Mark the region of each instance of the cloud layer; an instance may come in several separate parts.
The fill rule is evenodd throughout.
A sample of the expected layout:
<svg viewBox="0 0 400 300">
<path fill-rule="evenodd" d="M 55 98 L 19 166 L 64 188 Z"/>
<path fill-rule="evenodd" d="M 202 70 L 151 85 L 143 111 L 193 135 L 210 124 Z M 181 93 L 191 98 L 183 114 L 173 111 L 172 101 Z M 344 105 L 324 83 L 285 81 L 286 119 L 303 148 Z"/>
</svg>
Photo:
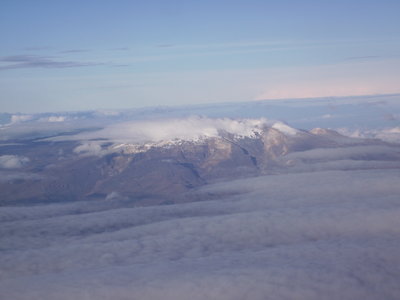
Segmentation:
<svg viewBox="0 0 400 300">
<path fill-rule="evenodd" d="M 115 206 L 110 201 L 73 203 L 65 205 L 45 205 L 33 207 L 0 207 L 1 254 L 0 295 L 8 299 L 144 299 L 322 299 L 396 299 L 399 293 L 400 257 L 398 250 L 400 243 L 400 203 L 398 199 L 400 174 L 398 170 L 370 170 L 366 171 L 334 171 L 261 177 L 217 184 L 198 191 L 199 195 L 213 196 L 216 200 L 176 205 L 140 208 L 123 205 Z"/>
</svg>

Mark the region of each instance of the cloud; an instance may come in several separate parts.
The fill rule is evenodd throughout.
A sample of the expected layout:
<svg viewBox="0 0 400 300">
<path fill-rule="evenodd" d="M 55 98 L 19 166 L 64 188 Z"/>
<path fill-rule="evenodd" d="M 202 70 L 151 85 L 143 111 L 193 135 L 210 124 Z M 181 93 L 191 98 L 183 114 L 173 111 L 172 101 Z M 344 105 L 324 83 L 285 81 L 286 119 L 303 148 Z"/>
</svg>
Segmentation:
<svg viewBox="0 0 400 300">
<path fill-rule="evenodd" d="M 27 47 L 23 49 L 29 51 L 34 51 L 47 50 L 52 49 L 52 47 L 46 46 L 38 46 L 34 47 Z"/>
<path fill-rule="evenodd" d="M 300 131 L 289 126 L 288 125 L 281 122 L 275 122 L 271 127 L 287 135 L 292 136 L 296 135 Z"/>
<path fill-rule="evenodd" d="M 43 178 L 42 176 L 37 174 L 25 172 L 15 172 L 15 170 L 11 171 L 13 172 L 2 170 L 4 171 L 0 171 L 0 183 L 9 182 L 9 181 L 28 180 L 39 180 Z M 1 217 L 0 220 L 1 222 Z"/>
<path fill-rule="evenodd" d="M 32 207 L 1 207 L 0 215 L 8 217 L 1 222 L 0 232 L 1 248 L 8 250 L 1 253 L 0 292 L 3 298 L 12 299 L 70 299 L 74 297 L 90 299 L 244 299 L 359 299 L 396 299 L 399 291 L 398 277 L 400 258 L 398 250 L 400 243 L 399 170 L 369 170 L 365 171 L 338 171 L 268 176 L 215 184 L 197 191 L 201 195 L 216 195 L 215 200 L 176 205 L 140 208 L 130 207 L 111 207 L 112 201 L 104 201 L 109 207 L 98 210 L 99 203 L 74 203 L 66 205 L 43 205 Z"/>
<path fill-rule="evenodd" d="M 50 113 L 27 115 L 13 115 L 13 116 L 8 123 L 0 127 L 1 133 L 0 140 L 10 140 L 14 139 L 21 140 L 30 140 L 52 136 L 63 135 L 69 135 L 73 133 L 82 132 L 88 130 L 92 130 L 101 128 L 109 123 L 108 116 L 104 115 L 101 118 L 96 112 L 75 112 L 73 113 L 66 113 L 60 114 L 54 113 Z M 50 122 L 52 126 L 48 126 Z"/>
<path fill-rule="evenodd" d="M 360 145 L 334 148 L 318 148 L 305 151 L 293 152 L 279 158 L 282 167 L 286 168 L 287 172 L 309 172 L 333 170 L 340 170 L 344 171 L 349 170 L 389 169 L 400 169 L 400 155 L 398 147 L 382 145 Z"/>
<path fill-rule="evenodd" d="M 70 50 L 65 50 L 58 52 L 61 53 L 78 53 L 89 52 L 89 50 L 87 49 L 68 49 Z"/>
<path fill-rule="evenodd" d="M 107 139 L 116 142 L 127 142 L 138 143 L 155 142 L 181 140 L 194 141 L 204 138 L 215 137 L 219 136 L 222 131 L 238 137 L 253 137 L 256 133 L 261 131 L 263 126 L 271 123 L 264 119 L 239 119 L 237 120 L 224 118 L 188 117 L 186 118 L 127 122 L 114 124 L 108 126 L 101 130 L 93 132 L 79 134 L 74 136 L 66 137 L 68 139 L 83 140 L 100 139 L 98 138 Z M 289 132 L 290 127 L 280 123 L 275 126 L 279 126 Z"/>
<path fill-rule="evenodd" d="M 121 112 L 113 110 L 97 110 L 96 112 L 95 110 L 95 115 L 101 116 L 105 116 L 116 117 L 121 115 Z"/>
<path fill-rule="evenodd" d="M 24 165 L 29 162 L 29 158 L 23 156 L 13 155 L 4 155 L 0 156 L 0 168 L 11 169 L 21 168 Z"/>
<path fill-rule="evenodd" d="M 371 138 L 378 139 L 389 142 L 394 143 L 400 143 L 400 127 L 396 126 L 398 127 L 394 127 L 379 129 L 362 129 L 356 128 L 358 129 L 339 128 L 338 131 L 339 132 L 344 135 L 357 138 Z"/>
<path fill-rule="evenodd" d="M 0 66 L 0 70 L 5 70 L 27 68 L 71 68 L 80 67 L 97 66 L 103 63 L 84 62 L 70 61 L 66 61 L 56 60 L 51 57 L 44 56 L 30 55 L 15 55 L 13 56 L 9 56 L 0 58 L 0 62 L 4 63 Z"/>
<path fill-rule="evenodd" d="M 128 47 L 118 47 L 120 48 L 115 48 L 109 49 L 112 51 L 128 51 L 131 49 Z"/>
<path fill-rule="evenodd" d="M 12 115 L 11 118 L 11 123 L 13 124 L 17 123 L 24 122 L 32 120 L 33 116 L 31 115 L 21 114 L 17 114 L 19 115 Z"/>
<path fill-rule="evenodd" d="M 301 160 L 307 162 L 307 163 L 334 160 L 350 159 L 357 160 L 363 160 L 367 161 L 376 160 L 391 160 L 393 161 L 400 160 L 400 156 L 398 147 L 393 147 L 381 145 L 375 145 L 360 145 L 347 147 L 331 148 L 325 148 L 327 149 L 320 148 L 304 151 L 294 152 L 287 155 L 283 158 L 290 160 Z"/>
<path fill-rule="evenodd" d="M 95 142 L 87 142 L 89 143 L 84 143 L 74 148 L 73 152 L 78 153 L 76 154 L 89 155 L 100 156 L 106 152 L 102 150 L 102 148 L 100 144 Z"/>
<path fill-rule="evenodd" d="M 39 121 L 49 122 L 51 123 L 58 122 L 63 122 L 67 120 L 67 117 L 63 116 L 48 116 L 50 117 L 40 118 Z"/>
<path fill-rule="evenodd" d="M 156 45 L 156 47 L 161 48 L 170 48 L 175 46 L 177 45 L 171 44 L 160 44 Z"/>
</svg>

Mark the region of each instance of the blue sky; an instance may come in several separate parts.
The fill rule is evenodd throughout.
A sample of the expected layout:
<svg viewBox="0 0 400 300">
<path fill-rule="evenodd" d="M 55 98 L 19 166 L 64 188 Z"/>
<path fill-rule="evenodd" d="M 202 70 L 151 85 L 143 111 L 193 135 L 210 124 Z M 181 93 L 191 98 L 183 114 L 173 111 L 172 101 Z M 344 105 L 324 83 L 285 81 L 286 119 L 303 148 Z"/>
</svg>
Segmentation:
<svg viewBox="0 0 400 300">
<path fill-rule="evenodd" d="M 173 105 L 283 98 L 293 98 L 400 93 L 400 1 L 377 1 L 293 1 L 100 1 L 43 1 L 2 0 L 0 6 L 0 112 L 33 112 L 137 107 L 153 105 Z"/>
</svg>

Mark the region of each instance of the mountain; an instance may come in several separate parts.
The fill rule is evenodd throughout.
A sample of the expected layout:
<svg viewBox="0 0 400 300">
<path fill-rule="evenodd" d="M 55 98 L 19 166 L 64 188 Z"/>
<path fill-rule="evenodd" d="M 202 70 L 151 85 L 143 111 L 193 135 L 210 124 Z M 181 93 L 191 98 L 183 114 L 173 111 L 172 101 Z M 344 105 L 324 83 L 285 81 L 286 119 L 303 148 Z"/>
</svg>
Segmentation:
<svg viewBox="0 0 400 300">
<path fill-rule="evenodd" d="M 328 169 L 338 165 L 329 167 L 328 162 L 351 160 L 352 164 L 347 163 L 344 167 L 355 169 L 369 167 L 371 162 L 380 163 L 379 167 L 390 167 L 385 163 L 399 161 L 398 146 L 377 140 L 345 137 L 334 131 L 319 128 L 308 131 L 294 129 L 283 123 L 254 122 L 254 127 L 237 127 L 246 123 L 227 123 L 225 119 L 223 125 L 213 128 L 212 134 L 194 134 L 188 127 L 183 136 L 178 127 L 174 127 L 176 137 L 168 131 L 167 139 L 152 141 L 122 142 L 100 137 L 106 133 L 101 131 L 99 136 L 93 136 L 83 141 L 78 139 L 64 140 L 59 136 L 49 139 L 8 141 L 0 146 L 0 159 L 7 160 L 8 165 L 4 162 L 0 170 L 2 177 L 0 184 L 2 192 L 1 205 L 29 203 L 89 200 L 131 201 L 136 205 L 152 205 L 197 200 L 192 191 L 201 186 L 220 181 L 271 174 L 311 171 L 323 162 Z M 335 149 L 336 157 L 329 153 L 329 149 Z"/>
</svg>

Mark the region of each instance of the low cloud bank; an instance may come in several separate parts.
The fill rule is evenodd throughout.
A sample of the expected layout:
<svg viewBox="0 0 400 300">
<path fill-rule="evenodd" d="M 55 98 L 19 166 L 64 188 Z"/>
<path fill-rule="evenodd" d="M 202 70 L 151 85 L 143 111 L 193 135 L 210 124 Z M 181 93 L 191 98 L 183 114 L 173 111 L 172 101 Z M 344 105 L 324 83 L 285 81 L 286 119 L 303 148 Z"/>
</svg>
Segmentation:
<svg viewBox="0 0 400 300">
<path fill-rule="evenodd" d="M 387 142 L 396 143 L 400 143 L 400 127 L 398 126 L 396 127 L 386 128 L 382 129 L 368 130 L 362 130 L 358 129 L 354 130 L 350 130 L 346 128 L 341 128 L 337 131 L 344 135 L 357 138 L 373 138 L 382 140 Z"/>
<path fill-rule="evenodd" d="M 216 199 L 186 204 L 140 208 L 128 207 L 104 207 L 100 210 L 101 203 L 76 203 L 65 205 L 44 205 L 32 207 L 0 207 L 0 215 L 8 216 L 0 221 L 0 244 L 3 251 L 0 257 L 0 296 L 5 299 L 171 299 L 335 299 L 397 299 L 400 292 L 400 204 L 399 169 L 394 170 L 334 171 L 257 177 L 207 186 L 196 192 L 200 199 Z"/>
<path fill-rule="evenodd" d="M 29 158 L 23 156 L 13 155 L 3 155 L 1 156 L 0 157 L 0 168 L 11 169 L 21 168 L 23 166 L 27 163 L 29 162 Z"/>
<path fill-rule="evenodd" d="M 11 118 L 11 124 L 19 123 L 22 122 L 26 122 L 32 120 L 33 116 L 32 115 L 28 115 L 20 114 L 18 115 L 12 115 Z"/>
</svg>

